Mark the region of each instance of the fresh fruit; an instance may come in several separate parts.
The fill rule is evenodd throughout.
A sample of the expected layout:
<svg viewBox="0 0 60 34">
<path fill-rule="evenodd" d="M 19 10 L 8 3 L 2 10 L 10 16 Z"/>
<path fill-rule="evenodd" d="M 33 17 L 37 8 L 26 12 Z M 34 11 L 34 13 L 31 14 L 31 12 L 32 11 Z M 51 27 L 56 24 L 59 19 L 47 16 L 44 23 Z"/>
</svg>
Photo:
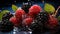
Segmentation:
<svg viewBox="0 0 60 34">
<path fill-rule="evenodd" d="M 27 2 L 28 3 L 23 3 L 22 8 L 27 14 L 29 12 L 29 8 L 33 5 L 32 4 Z"/>
<path fill-rule="evenodd" d="M 37 15 L 35 19 L 37 19 L 33 22 L 36 22 L 32 24 L 30 28 L 32 29 L 32 34 L 36 34 L 39 33 L 37 34 L 41 33 L 40 34 L 44 32 L 45 32 L 45 24 L 48 20 L 48 15 L 49 17 L 48 13 L 47 13 L 43 11 L 44 12 L 41 12 Z"/>
<path fill-rule="evenodd" d="M 8 20 L 4 20 L 6 21 L 1 21 L 0 24 L 0 31 L 3 32 L 9 32 L 13 30 L 13 24 Z"/>
<path fill-rule="evenodd" d="M 55 12 L 55 10 L 54 6 L 48 3 L 45 3 L 44 9 L 47 13 L 51 14 Z"/>
<path fill-rule="evenodd" d="M 11 17 L 9 21 L 13 23 L 15 25 L 13 26 L 18 26 L 19 24 L 19 22 L 16 17 Z"/>
<path fill-rule="evenodd" d="M 32 34 L 39 34 L 40 33 L 41 34 L 41 30 L 42 26 L 35 22 L 36 23 L 31 24 L 30 29 L 32 30 Z"/>
<path fill-rule="evenodd" d="M 40 33 L 40 34 L 44 32 L 45 32 L 45 24 L 48 20 L 48 15 L 49 17 L 48 13 L 47 13 L 43 11 L 44 12 L 41 12 L 37 15 L 35 19 L 37 19 L 33 22 L 36 22 L 32 24 L 30 28 L 32 29 L 32 34 L 35 34 Z"/>
<path fill-rule="evenodd" d="M 7 10 L 2 10 L 0 13 L 0 20 L 2 20 L 2 16 L 7 13 L 9 13 L 9 11 Z"/>
<path fill-rule="evenodd" d="M 36 23 L 32 23 L 34 24 L 31 24 L 30 29 L 35 30 L 36 30 L 37 26 L 38 27 L 40 26 Z"/>
<path fill-rule="evenodd" d="M 14 15 L 10 13 L 10 12 L 5 14 L 2 16 L 2 21 L 7 20 L 8 20 Z"/>
<path fill-rule="evenodd" d="M 21 20 L 23 15 L 25 15 L 25 11 L 21 9 L 17 9 L 19 10 L 16 10 L 15 14 L 16 18 Z"/>
<path fill-rule="evenodd" d="M 33 17 L 37 15 L 42 9 L 39 5 L 34 5 L 30 7 L 29 10 L 29 15 L 31 15 Z"/>
<path fill-rule="evenodd" d="M 18 8 L 16 5 L 12 5 L 12 10 L 15 12 Z"/>
<path fill-rule="evenodd" d="M 0 23 L 0 31 L 5 32 L 11 32 L 9 31 L 13 30 L 13 24 L 8 20 L 14 15 L 10 14 L 11 13 L 6 10 L 3 11 L 7 11 L 8 12 L 3 12 L 2 15 L 2 19 Z"/>
<path fill-rule="evenodd" d="M 40 12 L 36 17 L 37 23 L 40 23 L 38 24 L 42 23 L 46 23 L 48 19 L 48 15 L 49 17 L 48 13 L 47 13 L 43 11 L 44 12 Z"/>
<path fill-rule="evenodd" d="M 33 18 L 27 18 L 23 20 L 23 23 L 26 25 L 31 25 L 33 21 Z"/>
<path fill-rule="evenodd" d="M 58 20 L 54 17 L 50 15 L 49 14 L 48 26 L 51 30 L 52 29 L 58 25 Z"/>
</svg>

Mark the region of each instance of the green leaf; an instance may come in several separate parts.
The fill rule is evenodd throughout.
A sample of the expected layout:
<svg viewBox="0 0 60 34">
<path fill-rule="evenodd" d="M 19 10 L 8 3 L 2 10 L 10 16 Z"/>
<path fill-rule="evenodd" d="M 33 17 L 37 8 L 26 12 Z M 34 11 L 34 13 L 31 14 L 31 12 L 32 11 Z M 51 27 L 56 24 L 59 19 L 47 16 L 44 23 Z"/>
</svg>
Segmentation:
<svg viewBox="0 0 60 34">
<path fill-rule="evenodd" d="M 0 13 L 0 20 L 2 20 L 2 16 L 7 13 L 11 11 L 6 10 L 2 10 Z"/>
<path fill-rule="evenodd" d="M 2 20 L 2 13 L 0 13 L 0 20 Z"/>
<path fill-rule="evenodd" d="M 48 3 L 45 3 L 44 9 L 47 13 L 51 13 L 50 14 L 55 12 L 55 10 L 54 6 Z"/>
<path fill-rule="evenodd" d="M 58 20 L 60 21 L 60 16 L 58 16 Z"/>
<path fill-rule="evenodd" d="M 19 8 L 15 5 L 12 5 L 12 10 L 15 11 Z"/>
</svg>

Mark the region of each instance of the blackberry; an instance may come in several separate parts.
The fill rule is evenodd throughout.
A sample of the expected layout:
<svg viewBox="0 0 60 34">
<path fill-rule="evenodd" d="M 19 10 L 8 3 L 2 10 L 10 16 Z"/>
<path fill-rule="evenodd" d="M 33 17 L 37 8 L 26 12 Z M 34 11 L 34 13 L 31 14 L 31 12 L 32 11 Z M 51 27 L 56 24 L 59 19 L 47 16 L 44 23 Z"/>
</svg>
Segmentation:
<svg viewBox="0 0 60 34">
<path fill-rule="evenodd" d="M 45 25 L 46 25 L 47 20 L 48 22 L 49 14 L 43 11 L 44 12 L 40 12 L 36 17 L 37 22 L 35 22 L 39 24 L 38 25 L 42 26 L 42 27 L 41 31 L 42 29 L 44 33 L 46 29 L 47 30 Z"/>
<path fill-rule="evenodd" d="M 41 34 L 41 26 L 36 23 L 33 23 L 30 27 L 31 30 L 32 28 L 32 34 L 39 34 L 40 33 Z"/>
<path fill-rule="evenodd" d="M 28 3 L 23 3 L 22 9 L 27 13 L 28 13 L 29 9 L 32 5 L 31 3 L 27 2 Z"/>
<path fill-rule="evenodd" d="M 13 28 L 13 24 L 8 20 L 13 16 L 10 12 L 5 14 L 2 16 L 2 21 L 0 23 L 0 31 L 4 32 L 8 32 L 12 30 Z"/>
<path fill-rule="evenodd" d="M 13 30 L 13 25 L 10 21 L 4 20 L 6 21 L 1 21 L 0 24 L 0 31 L 3 32 L 9 32 Z"/>
<path fill-rule="evenodd" d="M 44 12 L 40 12 L 35 18 L 37 20 L 33 21 L 36 22 L 32 24 L 30 28 L 33 30 L 32 33 L 33 34 L 39 34 L 40 33 L 41 34 L 45 32 L 47 31 L 44 31 L 48 29 L 44 26 L 47 25 L 45 23 L 47 22 L 49 14 L 48 16 L 48 13 Z"/>
<path fill-rule="evenodd" d="M 46 23 L 49 17 L 48 13 L 44 12 L 40 12 L 36 17 L 37 23 L 44 23 L 42 24 Z"/>
<path fill-rule="evenodd" d="M 10 13 L 10 12 L 5 14 L 2 16 L 2 21 L 7 20 L 8 20 L 14 15 Z"/>
</svg>

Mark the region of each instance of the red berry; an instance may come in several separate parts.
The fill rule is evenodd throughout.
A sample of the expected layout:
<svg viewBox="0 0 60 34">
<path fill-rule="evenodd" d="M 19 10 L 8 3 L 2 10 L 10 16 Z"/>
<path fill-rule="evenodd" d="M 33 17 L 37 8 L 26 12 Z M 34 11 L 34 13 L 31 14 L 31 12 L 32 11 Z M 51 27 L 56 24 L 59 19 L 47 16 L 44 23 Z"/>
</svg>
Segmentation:
<svg viewBox="0 0 60 34">
<path fill-rule="evenodd" d="M 33 18 L 27 18 L 23 20 L 23 21 L 25 25 L 29 25 L 32 24 L 33 20 Z"/>
<path fill-rule="evenodd" d="M 16 26 L 18 26 L 19 22 L 16 17 L 11 17 L 9 21 L 11 22 Z"/>
<path fill-rule="evenodd" d="M 58 20 L 54 17 L 50 15 L 49 18 L 48 22 L 50 27 L 51 28 L 56 27 L 57 24 L 58 26 Z"/>
<path fill-rule="evenodd" d="M 21 9 L 17 9 L 19 10 L 16 10 L 15 15 L 17 19 L 22 19 L 22 15 L 26 14 L 25 13 L 25 11 Z"/>
<path fill-rule="evenodd" d="M 36 15 L 43 9 L 38 5 L 33 5 L 33 7 L 32 5 L 30 9 L 29 7 L 29 14 L 32 16 Z"/>
</svg>

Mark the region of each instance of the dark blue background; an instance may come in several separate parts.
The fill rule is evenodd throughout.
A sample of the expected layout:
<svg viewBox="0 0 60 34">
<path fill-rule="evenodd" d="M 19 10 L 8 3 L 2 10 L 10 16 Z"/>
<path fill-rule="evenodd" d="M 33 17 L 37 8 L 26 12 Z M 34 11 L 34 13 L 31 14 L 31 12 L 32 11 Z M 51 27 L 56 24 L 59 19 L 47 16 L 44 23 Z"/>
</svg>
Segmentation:
<svg viewBox="0 0 60 34">
<path fill-rule="evenodd" d="M 3 9 L 4 7 L 9 7 L 10 5 L 10 8 L 12 4 L 18 4 L 16 5 L 21 6 L 22 2 L 27 2 L 29 0 L 0 0 L 0 9 Z M 48 3 L 52 4 L 57 10 L 57 8 L 60 4 L 60 1 L 58 0 L 44 0 L 46 4 L 47 3 Z M 40 5 L 42 4 L 42 2 L 41 4 L 42 0 L 31 0 L 33 4 L 36 3 Z M 15 3 L 15 1 L 16 1 L 16 2 Z M 18 5 L 19 4 L 21 5 Z M 5 8 L 5 9 L 6 9 L 7 8 Z"/>
</svg>

